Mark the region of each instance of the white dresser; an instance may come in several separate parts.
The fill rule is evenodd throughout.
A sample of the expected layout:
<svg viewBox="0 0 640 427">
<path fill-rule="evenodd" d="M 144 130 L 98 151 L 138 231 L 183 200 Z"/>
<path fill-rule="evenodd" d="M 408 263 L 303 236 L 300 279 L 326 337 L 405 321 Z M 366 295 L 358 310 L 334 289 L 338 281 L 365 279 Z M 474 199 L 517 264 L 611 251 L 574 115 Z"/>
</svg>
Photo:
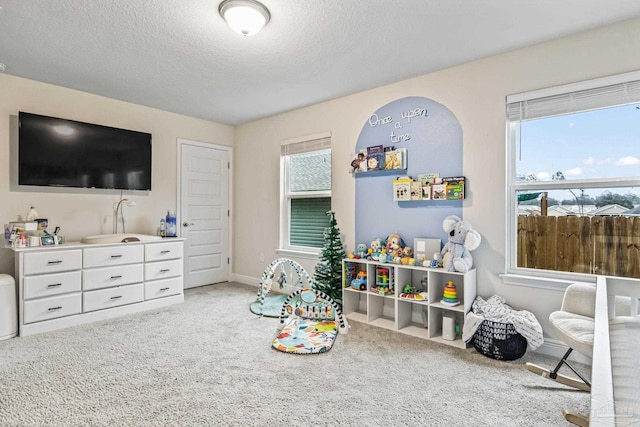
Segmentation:
<svg viewBox="0 0 640 427">
<path fill-rule="evenodd" d="M 154 241 L 107 244 L 90 244 L 72 243 L 51 247 L 15 249 L 15 273 L 18 290 L 19 335 L 24 336 L 156 308 L 184 301 L 183 288 L 183 239 L 174 238 Z"/>
</svg>

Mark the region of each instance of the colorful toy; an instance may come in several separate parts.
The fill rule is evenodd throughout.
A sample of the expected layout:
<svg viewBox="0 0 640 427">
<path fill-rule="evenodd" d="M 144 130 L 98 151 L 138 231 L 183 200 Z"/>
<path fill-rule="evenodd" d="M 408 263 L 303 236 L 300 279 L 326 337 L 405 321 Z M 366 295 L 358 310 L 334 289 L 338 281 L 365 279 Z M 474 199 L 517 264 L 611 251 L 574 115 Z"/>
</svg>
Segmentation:
<svg viewBox="0 0 640 427">
<path fill-rule="evenodd" d="M 355 254 L 355 258 L 365 258 L 367 255 L 367 248 L 366 244 L 362 243 L 361 243 L 357 245 L 357 249 Z"/>
<path fill-rule="evenodd" d="M 388 236 L 386 246 L 387 250 L 387 254 L 396 257 L 402 257 L 402 248 L 406 246 L 404 242 L 398 233 L 393 233 Z"/>
<path fill-rule="evenodd" d="M 434 253 L 433 258 L 430 262 L 429 265 L 429 267 L 436 268 L 439 266 L 439 255 L 436 251 L 436 253 Z"/>
<path fill-rule="evenodd" d="M 377 237 L 371 242 L 370 253 L 372 259 L 377 261 L 379 257 L 386 245 L 386 243 L 384 239 Z"/>
<path fill-rule="evenodd" d="M 376 284 L 375 291 L 383 295 L 390 294 L 392 291 L 392 284 L 390 278 L 390 269 L 386 267 L 376 267 Z"/>
<path fill-rule="evenodd" d="M 461 220 L 458 216 L 451 215 L 446 217 L 443 223 L 443 230 L 449 234 L 448 240 L 441 252 L 443 268 L 447 271 L 456 271 L 465 273 L 471 269 L 473 264 L 473 260 L 470 251 L 476 249 L 479 245 L 481 241 L 481 236 L 477 231 L 473 230 L 469 222 Z"/>
<path fill-rule="evenodd" d="M 403 287 L 403 291 L 400 295 L 400 298 L 409 299 L 419 301 L 427 301 L 427 292 L 417 292 L 411 284 L 408 284 Z"/>
<path fill-rule="evenodd" d="M 366 271 L 359 271 L 355 279 L 351 281 L 350 286 L 355 289 L 360 290 L 366 290 L 367 275 Z"/>
<path fill-rule="evenodd" d="M 359 271 L 357 264 L 353 263 L 345 263 L 345 287 L 351 286 L 350 285 L 351 281 L 355 279 L 356 279 L 358 271 Z"/>
<path fill-rule="evenodd" d="M 442 304 L 450 306 L 456 306 L 461 302 L 458 300 L 456 287 L 451 280 L 447 285 L 444 289 L 443 295 L 443 299 L 441 301 Z"/>
<path fill-rule="evenodd" d="M 277 335 L 272 343 L 272 347 L 283 352 L 297 354 L 316 354 L 325 352 L 331 349 L 339 332 L 344 334 L 348 333 L 349 326 L 341 311 L 340 306 L 327 295 L 320 291 L 308 288 L 298 290 L 286 297 L 281 309 L 280 323 L 277 329 Z"/>
</svg>

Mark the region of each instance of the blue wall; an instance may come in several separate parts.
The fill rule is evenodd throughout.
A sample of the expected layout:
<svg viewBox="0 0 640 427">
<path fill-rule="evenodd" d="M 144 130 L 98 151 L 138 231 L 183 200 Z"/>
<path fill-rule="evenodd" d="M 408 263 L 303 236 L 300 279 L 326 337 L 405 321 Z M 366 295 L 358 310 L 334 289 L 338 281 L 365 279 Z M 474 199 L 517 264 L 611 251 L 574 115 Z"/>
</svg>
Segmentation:
<svg viewBox="0 0 640 427">
<path fill-rule="evenodd" d="M 398 148 L 407 148 L 407 171 L 381 171 L 365 172 L 354 175 L 356 181 L 355 232 L 356 243 L 366 243 L 368 247 L 375 237 L 385 238 L 390 234 L 396 232 L 413 248 L 413 238 L 440 238 L 444 244 L 447 240 L 447 235 L 442 228 L 442 222 L 447 215 L 455 214 L 462 217 L 462 201 L 446 201 L 438 200 L 393 202 L 393 180 L 400 175 L 408 175 L 417 180 L 418 174 L 437 172 L 441 177 L 454 176 L 463 176 L 462 153 L 463 139 L 461 126 L 451 111 L 441 104 L 425 97 L 406 97 L 394 101 L 376 110 L 364 124 L 355 147 L 355 152 L 373 145 L 394 146 Z"/>
</svg>

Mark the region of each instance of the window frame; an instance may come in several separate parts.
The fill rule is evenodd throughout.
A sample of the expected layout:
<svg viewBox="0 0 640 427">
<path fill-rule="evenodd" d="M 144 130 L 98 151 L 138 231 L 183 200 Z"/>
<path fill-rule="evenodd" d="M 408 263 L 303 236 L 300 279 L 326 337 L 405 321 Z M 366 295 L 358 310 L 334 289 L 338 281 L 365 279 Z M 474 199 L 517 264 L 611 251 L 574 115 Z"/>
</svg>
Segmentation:
<svg viewBox="0 0 640 427">
<path fill-rule="evenodd" d="M 277 255 L 288 256 L 295 256 L 306 258 L 318 259 L 323 248 L 290 245 L 291 203 L 292 199 L 326 198 L 327 197 L 332 198 L 332 190 L 316 191 L 306 191 L 290 192 L 290 156 L 307 152 L 313 152 L 328 151 L 330 156 L 332 156 L 331 140 L 331 132 L 324 132 L 318 134 L 288 139 L 281 143 L 280 168 L 280 190 L 279 247 L 276 251 Z M 286 147 L 293 144 L 308 143 L 313 144 L 314 141 L 321 141 L 317 148 L 313 149 L 309 149 L 298 153 L 282 154 Z"/>
<path fill-rule="evenodd" d="M 595 282 L 596 275 L 590 274 L 517 267 L 517 192 L 522 191 L 547 191 L 565 189 L 578 190 L 585 187 L 594 188 L 640 187 L 640 177 L 626 178 L 539 181 L 516 181 L 516 174 L 517 151 L 516 137 L 518 122 L 507 115 L 506 122 L 506 184 L 505 198 L 507 205 L 506 212 L 508 216 L 506 223 L 505 238 L 505 274 L 501 275 L 505 284 L 516 285 L 548 289 L 561 290 L 574 281 Z M 600 78 L 506 96 L 506 106 L 520 102 L 609 86 L 627 83 L 640 80 L 640 70 L 627 73 Z M 638 281 L 637 279 L 620 277 L 620 279 Z M 603 106 L 594 109 L 607 108 Z M 539 117 L 551 117 L 552 115 Z"/>
</svg>

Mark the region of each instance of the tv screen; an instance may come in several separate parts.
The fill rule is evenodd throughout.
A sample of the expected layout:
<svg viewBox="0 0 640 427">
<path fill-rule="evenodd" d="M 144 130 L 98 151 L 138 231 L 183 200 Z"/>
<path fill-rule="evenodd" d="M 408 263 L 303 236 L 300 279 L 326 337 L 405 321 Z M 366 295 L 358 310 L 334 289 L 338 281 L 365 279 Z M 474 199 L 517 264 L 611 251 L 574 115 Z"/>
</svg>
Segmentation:
<svg viewBox="0 0 640 427">
<path fill-rule="evenodd" d="M 87 123 L 20 112 L 19 117 L 18 158 L 18 185 L 135 190 L 151 190 L 151 134 Z"/>
</svg>

